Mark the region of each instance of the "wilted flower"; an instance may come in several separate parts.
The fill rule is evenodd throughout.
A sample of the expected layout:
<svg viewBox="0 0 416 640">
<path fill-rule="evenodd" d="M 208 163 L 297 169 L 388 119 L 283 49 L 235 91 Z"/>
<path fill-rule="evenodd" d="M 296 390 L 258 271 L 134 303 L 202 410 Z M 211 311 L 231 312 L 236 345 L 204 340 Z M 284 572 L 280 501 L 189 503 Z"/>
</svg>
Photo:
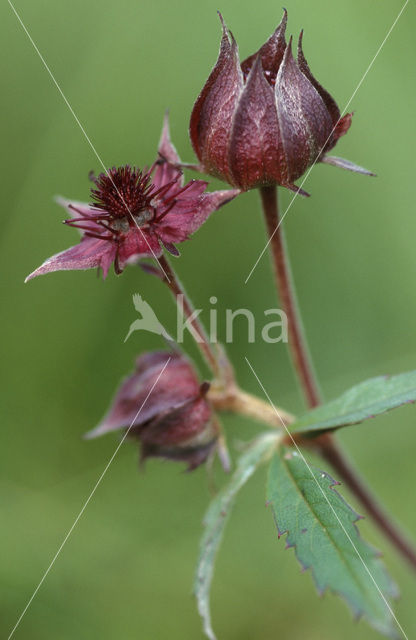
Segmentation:
<svg viewBox="0 0 416 640">
<path fill-rule="evenodd" d="M 79 244 L 49 258 L 41 266 L 28 276 L 26 280 L 53 271 L 101 267 L 105 278 L 113 262 L 116 273 L 121 273 L 128 263 L 135 263 L 142 257 L 160 257 L 163 247 L 175 255 L 180 255 L 174 243 L 183 242 L 203 224 L 210 214 L 238 194 L 238 189 L 204 193 L 208 183 L 201 180 L 193 180 L 184 185 L 182 172 L 177 168 L 180 160 L 170 140 L 168 122 L 166 117 L 159 147 L 159 158 L 148 171 L 128 166 L 113 168 L 93 179 L 96 187 L 92 189 L 92 204 L 85 204 L 59 198 L 58 202 L 65 207 L 72 217 L 66 223 L 81 230 L 82 238 Z"/>
<path fill-rule="evenodd" d="M 123 381 L 105 418 L 95 429 L 87 434 L 87 438 L 93 438 L 115 430 L 129 429 L 129 435 L 138 438 L 141 444 L 141 460 L 151 457 L 157 457 L 188 462 L 188 470 L 193 470 L 207 459 L 217 444 L 218 431 L 211 406 L 205 397 L 209 387 L 208 383 L 199 383 L 196 373 L 190 363 L 183 355 L 173 352 L 160 351 L 144 354 L 137 359 L 135 372 Z"/>
<path fill-rule="evenodd" d="M 190 137 L 202 171 L 214 175 L 243 190 L 276 184 L 298 191 L 294 183 L 317 160 L 362 173 L 371 173 L 347 161 L 325 155 L 350 128 L 352 113 L 341 118 L 339 109 L 333 98 L 312 76 L 302 50 L 302 33 L 299 39 L 297 64 L 292 55 L 292 38 L 286 45 L 285 34 L 287 15 L 285 11 L 282 21 L 270 38 L 258 51 L 240 63 L 236 41 L 223 22 L 223 33 L 218 60 L 193 108 L 190 124 Z"/>
</svg>

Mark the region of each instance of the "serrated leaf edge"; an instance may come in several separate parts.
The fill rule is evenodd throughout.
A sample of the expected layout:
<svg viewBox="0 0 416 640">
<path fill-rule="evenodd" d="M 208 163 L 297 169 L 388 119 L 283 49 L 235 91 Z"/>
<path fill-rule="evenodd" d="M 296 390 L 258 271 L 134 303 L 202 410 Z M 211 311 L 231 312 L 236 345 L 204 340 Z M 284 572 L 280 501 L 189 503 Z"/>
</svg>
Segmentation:
<svg viewBox="0 0 416 640">
<path fill-rule="evenodd" d="M 327 591 L 342 598 L 349 607 L 354 619 L 358 621 L 362 617 L 366 618 L 375 629 L 379 631 L 385 630 L 380 627 L 378 629 L 376 621 L 367 619 L 364 611 L 357 610 L 352 602 L 340 591 L 327 585 L 322 588 L 319 588 L 312 565 L 305 565 L 299 557 L 296 543 L 290 543 L 286 542 L 285 550 L 294 549 L 295 556 L 301 567 L 302 574 L 310 570 L 316 590 L 321 598 Z M 373 553 L 375 558 L 382 558 L 382 553 L 372 545 L 363 539 L 356 524 L 360 520 L 365 518 L 359 514 L 348 504 L 344 498 L 334 487 L 341 486 L 341 483 L 333 479 L 329 473 L 319 470 L 315 467 L 310 467 L 314 473 L 315 469 L 320 474 L 324 474 L 330 481 L 329 489 L 335 493 L 349 510 L 354 514 L 355 518 L 351 522 L 359 538 L 368 548 Z M 293 484 L 307 506 L 319 522 L 334 546 L 344 565 L 346 565 L 356 584 L 362 589 L 361 583 L 356 579 L 355 575 L 345 561 L 341 552 L 329 534 L 327 529 L 321 522 L 309 502 L 306 501 L 286 463 L 282 455 L 281 459 L 284 463 L 290 478 Z M 290 533 L 289 529 L 281 530 L 278 524 L 276 511 L 273 506 L 272 501 L 268 500 L 266 504 L 271 507 L 273 517 L 278 534 L 278 539 L 285 535 L 288 536 Z M 390 597 L 396 598 L 400 595 L 397 586 L 389 576 L 391 590 Z M 396 630 L 391 628 L 391 638 L 398 638 Z M 320 485 L 313 472 L 314 480 Z M 383 599 L 388 603 L 387 598 L 383 595 Z M 369 576 L 374 580 L 370 571 Z M 369 571 L 364 562 L 367 571 Z"/>
<path fill-rule="evenodd" d="M 214 528 L 214 532 L 207 541 L 215 545 L 210 568 L 206 573 L 206 578 L 200 576 L 205 573 L 202 569 L 207 561 L 207 553 L 206 530 L 200 544 L 200 550 L 195 577 L 194 594 L 197 600 L 198 611 L 203 621 L 203 631 L 210 640 L 217 640 L 212 627 L 210 607 L 210 590 L 214 572 L 215 559 L 221 543 L 227 519 L 231 512 L 237 494 L 259 467 L 270 459 L 277 447 L 281 438 L 281 433 L 268 432 L 255 439 L 240 457 L 233 475 L 229 482 L 218 494 L 210 504 L 202 523 L 207 527 L 207 523 L 210 519 L 212 513 L 220 507 Z M 243 466 L 245 459 L 250 457 L 255 446 L 260 444 L 263 439 L 265 447 L 264 451 L 255 464 L 249 465 L 245 471 Z M 205 598 L 199 591 L 202 584 L 205 588 Z M 220 529 L 216 541 L 214 533 Z"/>
</svg>

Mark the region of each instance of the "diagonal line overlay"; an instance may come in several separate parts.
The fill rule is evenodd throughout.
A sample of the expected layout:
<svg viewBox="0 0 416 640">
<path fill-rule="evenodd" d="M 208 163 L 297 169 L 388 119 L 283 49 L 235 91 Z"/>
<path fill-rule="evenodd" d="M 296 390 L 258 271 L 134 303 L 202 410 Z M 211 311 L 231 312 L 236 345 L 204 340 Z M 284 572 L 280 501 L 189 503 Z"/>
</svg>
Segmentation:
<svg viewBox="0 0 416 640">
<path fill-rule="evenodd" d="M 88 143 L 112 184 L 130 217 L 134 222 L 137 228 L 141 234 L 153 257 L 155 259 L 168 282 L 170 282 L 169 278 L 159 261 L 142 230 L 137 223 L 123 196 L 115 184 L 102 159 L 73 109 L 53 74 L 18 13 L 11 1 L 12 0 L 7 0 L 7 1 L 24 31 L 52 80 L 65 103 L 83 134 Z"/>
<path fill-rule="evenodd" d="M 345 114 L 351 103 L 374 64 L 377 58 L 387 41 L 409 2 L 409 0 L 406 0 L 400 11 L 394 21 L 363 75 L 344 108 L 337 122 L 334 126 L 325 143 L 320 150 L 311 166 L 307 172 L 299 187 L 300 191 L 321 156 L 322 153 L 340 121 Z M 299 194 L 299 191 L 293 196 L 293 197 L 285 211 L 281 217 L 276 227 L 257 259 L 245 280 L 246 285 L 261 259 L 268 248 L 274 236 Z"/>
<path fill-rule="evenodd" d="M 385 597 L 368 567 L 346 529 L 345 528 L 336 511 L 318 482 L 313 471 L 286 425 L 286 424 L 271 399 L 268 393 L 247 357 L 244 357 L 247 363 L 269 403 L 273 409 L 285 430 L 292 443 L 311 475 L 325 500 L 333 513 L 336 519 L 354 550 L 364 567 L 368 575 L 388 610 L 401 632 L 405 640 L 409 640 L 409 639 L 386 598 Z"/>
<path fill-rule="evenodd" d="M 80 511 L 58 549 L 48 567 L 44 573 L 41 579 L 27 603 L 10 633 L 7 640 L 11 639 L 39 590 L 56 561 L 66 543 L 79 521 L 85 510 L 95 493 L 122 445 L 127 437 L 136 420 L 165 370 L 172 357 L 169 357 L 164 366 L 137 412 L 133 420 L 123 436 L 96 483 Z"/>
</svg>

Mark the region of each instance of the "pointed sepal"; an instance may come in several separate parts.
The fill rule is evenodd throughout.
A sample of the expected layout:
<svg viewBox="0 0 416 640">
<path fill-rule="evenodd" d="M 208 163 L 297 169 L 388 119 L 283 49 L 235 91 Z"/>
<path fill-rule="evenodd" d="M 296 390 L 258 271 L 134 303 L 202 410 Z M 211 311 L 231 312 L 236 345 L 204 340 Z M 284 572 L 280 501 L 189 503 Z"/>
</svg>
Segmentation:
<svg viewBox="0 0 416 640">
<path fill-rule="evenodd" d="M 258 51 L 247 58 L 240 64 L 244 75 L 247 77 L 258 56 L 260 57 L 262 67 L 267 78 L 271 83 L 275 79 L 284 56 L 286 45 L 285 33 L 287 24 L 287 12 L 284 8 L 284 13 L 281 21 L 274 32 Z"/>
<path fill-rule="evenodd" d="M 344 159 L 340 157 L 324 155 L 321 162 L 343 169 L 357 173 L 370 176 L 376 177 L 376 174 L 348 160 Z"/>
<path fill-rule="evenodd" d="M 234 112 L 243 90 L 243 75 L 241 70 L 236 41 L 229 31 L 220 14 L 223 30 L 219 57 L 206 83 L 193 108 L 190 124 L 190 136 L 193 147 L 206 172 L 225 179 L 231 183 L 228 166 L 228 149 L 230 133 Z"/>
</svg>

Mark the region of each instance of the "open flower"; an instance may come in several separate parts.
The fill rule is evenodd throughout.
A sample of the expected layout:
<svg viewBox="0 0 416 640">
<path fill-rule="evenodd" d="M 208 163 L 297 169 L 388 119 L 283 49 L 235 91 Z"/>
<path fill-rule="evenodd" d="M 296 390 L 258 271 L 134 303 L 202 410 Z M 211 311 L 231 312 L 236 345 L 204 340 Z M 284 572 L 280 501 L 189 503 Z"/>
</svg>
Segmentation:
<svg viewBox="0 0 416 640">
<path fill-rule="evenodd" d="M 161 351 L 144 354 L 137 359 L 135 372 L 123 381 L 105 418 L 96 428 L 87 434 L 86 438 L 93 438 L 115 430 L 128 429 L 129 435 L 138 438 L 141 444 L 141 461 L 151 456 L 188 462 L 188 470 L 193 470 L 206 460 L 217 444 L 218 432 L 214 415 L 211 406 L 205 397 L 209 387 L 208 383 L 199 383 L 196 373 L 188 360 L 180 353 Z"/>
<path fill-rule="evenodd" d="M 170 140 L 168 122 L 166 117 L 159 146 L 159 158 L 148 171 L 128 166 L 113 168 L 93 179 L 95 187 L 91 189 L 93 204 L 86 204 L 58 198 L 58 202 L 66 208 L 72 218 L 64 222 L 69 225 L 78 228 L 82 234 L 81 243 L 53 256 L 27 277 L 26 281 L 36 276 L 53 271 L 101 267 L 105 278 L 113 262 L 116 273 L 121 273 L 127 264 L 136 262 L 145 257 L 160 257 L 163 247 L 175 255 L 180 255 L 174 244 L 183 242 L 202 225 L 211 213 L 240 193 L 237 189 L 205 193 L 208 182 L 200 180 L 193 180 L 184 185 L 182 172 L 177 168 L 180 160 Z"/>
<path fill-rule="evenodd" d="M 347 161 L 325 155 L 350 128 L 352 113 L 341 117 L 337 104 L 327 91 L 312 76 L 302 50 L 302 33 L 299 39 L 297 64 L 292 55 L 292 39 L 286 45 L 285 34 L 287 15 L 285 10 L 282 22 L 260 50 L 240 63 L 236 41 L 223 22 L 223 33 L 218 60 L 194 106 L 190 123 L 190 137 L 202 171 L 220 178 L 243 190 L 276 184 L 298 191 L 294 183 L 315 161 L 325 162 L 365 174 L 371 173 Z"/>
</svg>

